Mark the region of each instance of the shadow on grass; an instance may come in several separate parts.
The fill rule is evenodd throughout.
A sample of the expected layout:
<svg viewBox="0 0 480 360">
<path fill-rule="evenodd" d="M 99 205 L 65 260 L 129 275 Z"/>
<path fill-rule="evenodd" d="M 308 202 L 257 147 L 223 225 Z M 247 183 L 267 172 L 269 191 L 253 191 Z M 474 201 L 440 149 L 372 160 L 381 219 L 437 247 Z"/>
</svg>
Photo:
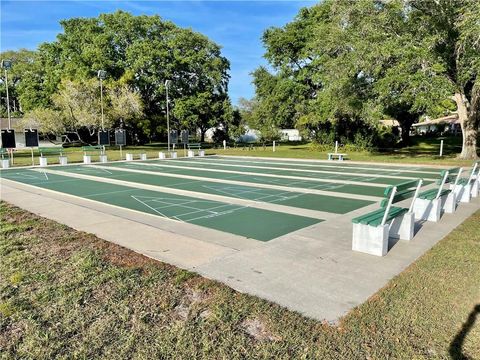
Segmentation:
<svg viewBox="0 0 480 360">
<path fill-rule="evenodd" d="M 473 327 L 475 323 L 477 317 L 480 312 L 480 304 L 477 304 L 473 309 L 469 315 L 467 321 L 463 324 L 461 329 L 452 341 L 449 348 L 449 353 L 452 359 L 457 360 L 468 360 L 471 358 L 463 354 L 462 347 L 465 339 L 469 332 Z"/>
</svg>

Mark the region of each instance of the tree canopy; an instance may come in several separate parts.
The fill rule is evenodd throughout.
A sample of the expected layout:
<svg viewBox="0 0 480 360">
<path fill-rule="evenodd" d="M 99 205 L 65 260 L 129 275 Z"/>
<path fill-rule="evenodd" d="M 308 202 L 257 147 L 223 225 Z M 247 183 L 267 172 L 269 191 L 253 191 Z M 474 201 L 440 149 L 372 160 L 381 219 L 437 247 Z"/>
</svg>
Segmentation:
<svg viewBox="0 0 480 360">
<path fill-rule="evenodd" d="M 271 28 L 264 32 L 265 57 L 274 70 L 272 74 L 262 67 L 253 72 L 256 94 L 251 116 L 253 123 L 259 122 L 267 127 L 293 124 L 308 131 L 314 136 L 326 128 L 335 128 L 340 124 L 361 122 L 369 126 L 384 117 L 397 119 L 401 124 L 404 142 L 408 142 L 409 127 L 423 116 L 439 116 L 457 108 L 464 133 L 463 158 L 476 157 L 476 141 L 479 126 L 478 113 L 480 41 L 480 2 L 473 0 L 394 0 L 390 1 L 368 0 L 349 1 L 327 0 L 310 8 L 302 9 L 293 21 L 281 28 Z"/>
<path fill-rule="evenodd" d="M 174 115 L 185 116 L 195 120 L 195 124 L 189 124 L 190 128 L 197 126 L 200 130 L 219 121 L 224 114 L 232 111 L 227 93 L 229 77 L 229 62 L 221 53 L 221 48 L 205 36 L 190 29 L 179 28 L 171 22 L 163 20 L 158 16 L 134 16 L 128 12 L 118 11 L 110 14 L 102 14 L 95 18 L 74 18 L 61 21 L 63 32 L 58 35 L 56 41 L 40 45 L 37 51 L 23 51 L 13 54 L 2 54 L 2 58 L 8 56 L 16 56 L 12 73 L 16 80 L 16 90 L 24 111 L 40 108 L 57 108 L 65 84 L 69 81 L 79 84 L 87 82 L 96 77 L 97 71 L 101 69 L 107 72 L 109 80 L 122 84 L 123 97 L 127 96 L 126 89 L 133 94 L 138 94 L 142 104 L 143 120 L 138 122 L 146 132 L 153 135 L 166 127 L 166 111 L 165 80 L 171 80 L 169 89 L 170 107 L 174 116 L 172 124 L 180 127 L 186 120 Z M 184 104 L 188 104 L 188 115 L 184 110 L 176 109 L 177 103 L 181 109 Z M 98 113 L 92 113 L 88 116 L 98 117 Z M 110 115 L 115 116 L 115 110 Z"/>
</svg>

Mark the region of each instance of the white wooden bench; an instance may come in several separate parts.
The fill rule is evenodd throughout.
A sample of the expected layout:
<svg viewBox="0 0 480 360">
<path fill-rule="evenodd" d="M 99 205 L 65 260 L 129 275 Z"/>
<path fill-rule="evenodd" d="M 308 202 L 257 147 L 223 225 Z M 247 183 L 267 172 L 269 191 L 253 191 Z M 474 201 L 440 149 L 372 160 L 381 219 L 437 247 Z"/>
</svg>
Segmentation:
<svg viewBox="0 0 480 360">
<path fill-rule="evenodd" d="M 472 197 L 478 197 L 479 187 L 479 181 L 480 181 L 479 177 L 480 169 L 479 165 L 480 161 L 476 161 L 472 166 L 471 172 L 467 178 L 461 178 L 458 182 L 457 187 L 461 188 L 458 191 L 460 196 L 459 201 L 465 203 L 469 203 Z"/>
<path fill-rule="evenodd" d="M 452 168 L 452 169 L 441 171 L 439 180 L 437 182 L 438 188 L 433 188 L 420 193 L 414 204 L 414 208 L 415 218 L 418 220 L 422 220 L 436 222 L 440 220 L 443 211 L 446 213 L 453 213 L 456 208 L 456 193 L 450 189 L 445 189 L 444 186 L 453 180 L 455 184 L 457 183 L 462 170 L 461 168 Z"/>
<path fill-rule="evenodd" d="M 414 235 L 414 230 L 415 222 L 413 210 L 413 205 L 421 187 L 423 181 L 420 179 L 405 182 L 386 188 L 383 199 L 380 205 L 380 209 L 374 211 L 352 219 L 353 227 L 352 250 L 378 256 L 383 256 L 388 253 L 389 237 L 405 240 L 411 240 Z M 409 208 L 391 206 L 395 203 L 408 199 L 412 198 Z"/>
<path fill-rule="evenodd" d="M 192 143 L 188 144 L 188 157 L 194 157 L 195 155 L 194 150 L 197 150 L 199 156 L 204 156 L 205 152 L 201 148 L 201 143 Z"/>
<path fill-rule="evenodd" d="M 328 153 L 328 160 L 333 160 L 338 159 L 339 161 L 343 161 L 343 160 L 348 158 L 348 154 L 344 153 Z"/>
<path fill-rule="evenodd" d="M 471 191 L 472 197 L 478 197 L 480 194 L 480 161 L 478 161 L 476 162 L 477 166 L 477 171 L 476 175 L 473 176 L 474 180 L 473 184 L 472 185 L 472 189 Z"/>
</svg>

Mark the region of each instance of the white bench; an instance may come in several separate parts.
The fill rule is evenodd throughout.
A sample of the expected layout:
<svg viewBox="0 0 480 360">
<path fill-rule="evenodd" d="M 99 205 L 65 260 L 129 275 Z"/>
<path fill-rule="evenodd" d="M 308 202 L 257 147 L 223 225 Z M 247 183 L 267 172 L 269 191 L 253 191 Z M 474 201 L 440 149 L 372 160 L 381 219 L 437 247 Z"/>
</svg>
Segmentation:
<svg viewBox="0 0 480 360">
<path fill-rule="evenodd" d="M 347 158 L 348 158 L 348 154 L 344 153 L 328 153 L 328 160 L 332 160 L 339 159 L 337 160 L 342 161 Z"/>
<path fill-rule="evenodd" d="M 126 161 L 133 161 L 135 157 L 135 154 L 131 153 L 126 153 Z M 147 160 L 147 154 L 145 153 L 140 153 L 139 156 L 139 160 Z"/>
<path fill-rule="evenodd" d="M 479 176 L 480 173 L 479 160 L 472 165 L 472 169 L 468 177 L 469 178 L 461 178 L 458 182 L 457 187 L 459 187 L 458 193 L 461 195 L 459 201 L 465 203 L 469 203 L 472 197 L 478 197 L 480 177 Z"/>
<path fill-rule="evenodd" d="M 480 194 L 480 162 L 476 162 L 477 166 L 477 171 L 476 175 L 473 176 L 474 180 L 473 184 L 472 185 L 471 193 L 472 197 L 478 197 Z"/>
<path fill-rule="evenodd" d="M 459 176 L 462 172 L 462 168 L 453 168 L 451 169 L 442 171 L 440 174 L 440 179 L 436 182 L 440 187 L 430 189 L 419 194 L 419 195 L 415 202 L 414 207 L 415 218 L 418 220 L 422 220 L 436 222 L 440 220 L 442 214 L 442 210 L 446 213 L 453 213 L 456 208 L 456 193 L 450 189 L 444 189 L 445 184 L 455 179 L 455 184 L 458 183 Z"/>
<path fill-rule="evenodd" d="M 380 209 L 371 212 L 352 219 L 353 227 L 352 250 L 378 256 L 382 256 L 387 255 L 390 237 L 405 240 L 411 240 L 414 235 L 415 220 L 413 210 L 413 205 L 421 187 L 423 181 L 420 179 L 409 181 L 386 188 Z M 408 199 L 412 198 L 409 208 L 391 206 L 395 203 Z"/>
</svg>

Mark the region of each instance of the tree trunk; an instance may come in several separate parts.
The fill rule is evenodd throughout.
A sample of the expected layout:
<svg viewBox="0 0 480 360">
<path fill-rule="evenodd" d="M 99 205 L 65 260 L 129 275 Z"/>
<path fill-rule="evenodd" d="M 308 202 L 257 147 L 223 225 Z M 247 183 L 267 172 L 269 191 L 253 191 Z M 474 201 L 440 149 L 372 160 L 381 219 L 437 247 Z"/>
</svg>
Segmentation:
<svg viewBox="0 0 480 360">
<path fill-rule="evenodd" d="M 401 130 L 401 142 L 403 146 L 409 146 L 411 141 L 410 136 L 410 131 L 411 127 L 414 122 L 414 120 L 409 118 L 406 118 L 402 119 L 397 119 L 399 122 Z"/>
<path fill-rule="evenodd" d="M 462 151 L 458 158 L 463 159 L 477 159 L 477 149 L 476 151 L 480 113 L 479 115 L 480 107 L 480 91 L 479 86 L 475 85 L 472 91 L 472 100 L 469 110 L 467 106 L 468 102 L 464 94 L 457 92 L 453 98 L 455 100 L 457 107 L 458 115 L 462 131 Z"/>
</svg>

